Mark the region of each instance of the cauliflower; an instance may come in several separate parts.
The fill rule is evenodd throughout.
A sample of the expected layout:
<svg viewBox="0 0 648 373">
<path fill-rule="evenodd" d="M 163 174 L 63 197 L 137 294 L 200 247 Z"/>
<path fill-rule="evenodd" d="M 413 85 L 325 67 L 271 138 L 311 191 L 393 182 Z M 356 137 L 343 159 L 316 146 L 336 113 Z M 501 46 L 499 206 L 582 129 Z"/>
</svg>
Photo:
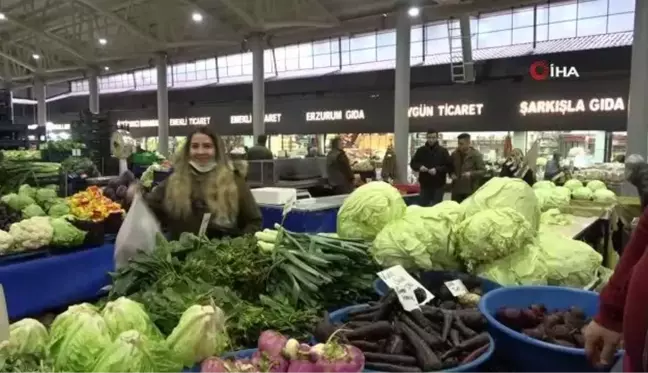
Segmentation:
<svg viewBox="0 0 648 373">
<path fill-rule="evenodd" d="M 5 231 L 1 230 L 0 231 L 0 253 L 3 253 L 8 251 L 12 248 L 14 239 L 13 238 L 10 234 Z"/>
<path fill-rule="evenodd" d="M 49 245 L 53 236 L 53 228 L 48 217 L 39 217 L 37 216 L 15 223 L 10 226 L 9 234 L 12 236 L 17 250 L 34 250 Z"/>
</svg>

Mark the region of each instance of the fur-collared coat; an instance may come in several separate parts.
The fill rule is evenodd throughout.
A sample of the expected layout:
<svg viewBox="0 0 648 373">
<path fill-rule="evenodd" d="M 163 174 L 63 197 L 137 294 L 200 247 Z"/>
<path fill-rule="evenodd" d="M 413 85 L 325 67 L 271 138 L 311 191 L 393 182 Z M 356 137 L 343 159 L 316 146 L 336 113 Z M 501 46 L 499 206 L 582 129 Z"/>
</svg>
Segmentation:
<svg viewBox="0 0 648 373">
<path fill-rule="evenodd" d="M 206 233 L 209 237 L 235 236 L 255 232 L 261 228 L 262 218 L 260 211 L 245 180 L 247 165 L 242 162 L 230 162 L 218 165 L 212 171 L 205 173 L 198 173 L 186 160 L 182 159 L 175 163 L 173 173 L 146 197 L 147 203 L 158 218 L 163 228 L 176 238 L 183 232 L 198 233 L 204 216 L 207 212 L 211 214 Z"/>
</svg>

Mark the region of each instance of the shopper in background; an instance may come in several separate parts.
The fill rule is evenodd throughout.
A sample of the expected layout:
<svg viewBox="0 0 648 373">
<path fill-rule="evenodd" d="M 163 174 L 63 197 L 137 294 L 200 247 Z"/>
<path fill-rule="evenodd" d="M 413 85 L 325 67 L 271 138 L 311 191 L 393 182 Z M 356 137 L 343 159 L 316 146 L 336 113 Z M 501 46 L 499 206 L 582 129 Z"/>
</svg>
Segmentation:
<svg viewBox="0 0 648 373">
<path fill-rule="evenodd" d="M 467 198 L 479 188 L 481 179 L 485 173 L 485 165 L 481 153 L 472 147 L 471 142 L 471 136 L 467 133 L 463 133 L 458 136 L 458 147 L 452 154 L 453 173 L 451 174 L 452 182 L 452 200 L 461 202 Z"/>
<path fill-rule="evenodd" d="M 560 164 L 561 159 L 561 155 L 558 153 L 554 153 L 552 159 L 548 161 L 545 167 L 544 180 L 552 181 L 558 185 L 564 184 L 565 180 L 565 176 L 562 168 Z"/>
<path fill-rule="evenodd" d="M 331 140 L 331 149 L 327 155 L 327 175 L 329 184 L 336 195 L 347 194 L 351 193 L 354 189 L 354 175 L 350 165 L 350 162 L 345 152 L 342 148 L 341 138 L 336 137 Z"/>
<path fill-rule="evenodd" d="M 245 181 L 246 162 L 232 162 L 227 156 L 224 142 L 204 126 L 194 131 L 187 139 L 183 151 L 179 152 L 173 164 L 174 171 L 168 178 L 145 197 L 146 202 L 161 223 L 162 228 L 170 233 L 173 238 L 177 238 L 183 232 L 199 233 L 204 217 L 208 219 L 206 234 L 210 237 L 235 236 L 258 231 L 261 227 L 262 217 L 258 206 Z M 135 192 L 129 191 L 130 196 Z"/>
<path fill-rule="evenodd" d="M 600 294 L 598 314 L 594 317 L 594 321 L 587 325 L 583 332 L 586 353 L 591 362 L 601 368 L 609 367 L 614 361 L 614 355 L 619 347 L 622 339 L 625 352 L 622 372 L 648 372 L 648 285 L 648 256 L 645 251 L 648 244 L 648 210 L 644 210 L 636 228 L 624 250 L 619 262 L 611 278 Z"/>
<path fill-rule="evenodd" d="M 396 160 L 396 155 L 392 144 L 389 144 L 386 151 L 385 155 L 383 158 L 381 168 L 381 179 L 386 182 L 392 183 L 395 178 L 396 178 L 397 174 L 396 169 L 397 165 Z"/>
<path fill-rule="evenodd" d="M 257 137 L 257 144 L 247 150 L 247 160 L 251 161 L 254 160 L 272 160 L 273 156 L 272 152 L 266 147 L 267 137 L 266 135 L 261 135 Z"/>
<path fill-rule="evenodd" d="M 640 200 L 642 210 L 645 210 L 648 203 L 648 166 L 642 156 L 637 154 L 632 154 L 625 159 L 626 177 L 627 181 L 634 185 L 637 189 Z"/>
<path fill-rule="evenodd" d="M 420 194 L 420 202 L 421 206 L 432 206 L 443 201 L 444 191 L 448 174 L 452 169 L 452 162 L 448 150 L 439 144 L 439 135 L 437 131 L 430 129 L 427 133 L 427 140 L 425 144 L 417 149 L 409 164 L 413 171 L 418 172 L 418 178 L 421 189 Z"/>
<path fill-rule="evenodd" d="M 503 165 L 499 177 L 505 177 L 518 178 L 523 180 L 531 186 L 535 183 L 535 176 L 533 171 L 527 164 L 524 159 L 524 156 L 521 149 L 516 148 L 511 151 L 511 154 L 508 158 Z"/>
</svg>

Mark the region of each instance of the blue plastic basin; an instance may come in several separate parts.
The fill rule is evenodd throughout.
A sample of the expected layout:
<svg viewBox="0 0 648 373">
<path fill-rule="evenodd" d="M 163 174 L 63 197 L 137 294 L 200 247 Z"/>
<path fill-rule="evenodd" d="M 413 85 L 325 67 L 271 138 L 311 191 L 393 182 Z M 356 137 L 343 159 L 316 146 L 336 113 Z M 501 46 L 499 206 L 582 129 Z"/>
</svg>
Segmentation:
<svg viewBox="0 0 648 373">
<path fill-rule="evenodd" d="M 226 359 L 233 359 L 237 360 L 242 359 L 248 359 L 252 357 L 252 355 L 259 349 L 255 348 L 253 349 L 248 349 L 236 351 L 228 352 L 222 355 L 221 354 L 221 358 Z M 200 364 L 195 364 L 192 368 L 183 370 L 183 372 L 200 372 Z"/>
<path fill-rule="evenodd" d="M 492 357 L 495 351 L 495 342 L 491 336 L 489 347 L 486 352 L 472 362 L 451 369 L 443 370 L 446 372 L 475 372 Z M 349 312 L 363 309 L 369 307 L 368 303 L 346 307 L 338 310 L 330 314 L 331 323 L 343 323 L 347 321 Z M 365 372 L 373 372 L 369 370 L 365 370 Z"/>
<path fill-rule="evenodd" d="M 500 288 L 492 291 L 483 296 L 478 307 L 488 320 L 490 334 L 495 340 L 498 347 L 498 354 L 502 351 L 502 357 L 506 359 L 514 371 L 553 372 L 592 372 L 596 370 L 587 360 L 583 349 L 565 347 L 548 343 L 528 337 L 505 326 L 494 318 L 498 308 L 504 307 L 525 308 L 535 303 L 542 303 L 549 309 L 566 309 L 572 306 L 577 306 L 583 309 L 588 317 L 592 317 L 598 310 L 598 294 L 594 292 L 561 287 L 545 286 L 519 286 Z M 620 352 L 616 356 L 622 356 Z"/>
<path fill-rule="evenodd" d="M 419 276 L 423 282 L 437 282 L 433 280 L 435 280 L 439 277 L 447 275 L 451 271 L 427 271 L 425 272 L 421 272 Z M 387 285 L 379 278 L 374 281 L 373 286 L 375 291 L 379 296 L 383 296 L 387 293 L 389 289 Z M 484 294 L 494 289 L 500 288 L 501 285 L 497 283 L 480 277 L 482 290 Z"/>
</svg>

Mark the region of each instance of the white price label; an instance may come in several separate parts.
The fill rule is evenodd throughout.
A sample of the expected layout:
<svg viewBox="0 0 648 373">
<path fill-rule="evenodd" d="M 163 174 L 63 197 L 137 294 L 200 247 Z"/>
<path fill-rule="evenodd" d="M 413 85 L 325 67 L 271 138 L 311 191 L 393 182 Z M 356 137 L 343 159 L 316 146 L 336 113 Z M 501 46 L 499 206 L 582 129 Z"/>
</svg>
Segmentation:
<svg viewBox="0 0 648 373">
<path fill-rule="evenodd" d="M 199 236 L 203 236 L 206 232 L 211 218 L 211 213 L 205 213 L 203 216 L 198 234 Z"/>
<path fill-rule="evenodd" d="M 457 279 L 455 280 L 445 282 L 446 287 L 447 287 L 450 292 L 454 297 L 458 297 L 466 294 L 470 292 L 468 290 L 461 280 Z"/>
<path fill-rule="evenodd" d="M 79 149 L 73 149 L 72 151 L 72 155 L 75 156 L 81 156 L 81 150 Z"/>
<path fill-rule="evenodd" d="M 282 215 L 284 217 L 293 209 L 296 204 L 297 200 L 296 201 L 296 196 L 292 197 L 284 204 Z"/>
<path fill-rule="evenodd" d="M 397 265 L 389 268 L 378 273 L 378 275 L 387 285 L 391 289 L 395 290 L 400 302 L 405 310 L 408 312 L 420 308 L 420 305 L 426 304 L 434 299 L 434 295 L 431 293 L 415 279 L 401 266 Z M 414 292 L 419 288 L 424 290 L 427 298 L 419 303 Z"/>
</svg>

